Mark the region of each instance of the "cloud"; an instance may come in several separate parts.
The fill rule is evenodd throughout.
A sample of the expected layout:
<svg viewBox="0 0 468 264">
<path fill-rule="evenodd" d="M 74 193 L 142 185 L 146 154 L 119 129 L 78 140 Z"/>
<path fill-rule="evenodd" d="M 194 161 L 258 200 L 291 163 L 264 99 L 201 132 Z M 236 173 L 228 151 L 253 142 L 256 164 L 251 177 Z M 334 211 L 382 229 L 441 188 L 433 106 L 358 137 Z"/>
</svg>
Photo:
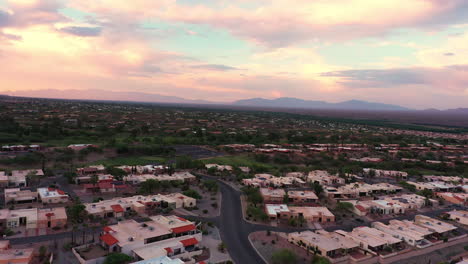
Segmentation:
<svg viewBox="0 0 468 264">
<path fill-rule="evenodd" d="M 321 74 L 322 77 L 339 77 L 343 80 L 342 82 L 346 84 L 351 84 L 356 81 L 361 82 L 357 84 L 361 86 L 364 82 L 375 87 L 375 85 L 383 87 L 392 87 L 396 85 L 415 84 L 422 84 L 427 83 L 422 69 L 386 69 L 382 70 L 372 69 L 367 69 L 365 70 L 352 70 L 329 72 Z"/>
<path fill-rule="evenodd" d="M 444 53 L 444 56 L 455 56 L 455 53 L 447 52 L 449 53 Z"/>
<path fill-rule="evenodd" d="M 83 37 L 92 37 L 101 35 L 102 29 L 101 27 L 90 27 L 72 26 L 68 26 L 70 27 L 65 27 L 58 29 L 61 31 L 70 34 Z"/>
<path fill-rule="evenodd" d="M 329 72 L 323 73 L 322 77 L 339 77 L 339 83 L 348 88 L 358 89 L 361 88 L 384 88 L 395 89 L 399 87 L 412 87 L 419 86 L 429 88 L 434 93 L 441 93 L 455 95 L 462 93 L 466 86 L 468 86 L 468 77 L 466 73 L 468 70 L 468 65 L 454 65 L 450 66 L 433 68 L 426 67 L 426 68 L 419 67 L 411 68 L 389 69 L 377 69 L 352 70 Z"/>
<path fill-rule="evenodd" d="M 439 28 L 454 23 L 468 21 L 466 15 L 468 8 L 468 1 L 460 0 L 445 1 L 439 0 L 398 0 L 386 1 L 364 0 L 277 0 L 273 1 L 255 0 L 252 5 L 246 6 L 244 1 L 231 1 L 227 4 L 214 5 L 198 4 L 182 4 L 178 1 L 170 0 L 155 1 L 151 0 L 140 0 L 129 2 L 125 0 L 80 0 L 71 2 L 74 7 L 95 13 L 116 23 L 137 24 L 143 21 L 154 20 L 159 20 L 177 23 L 201 24 L 226 30 L 239 37 L 270 47 L 284 47 L 311 40 L 333 41 L 346 40 L 369 36 L 376 36 L 386 34 L 400 28 L 425 28 L 430 29 Z"/>
<path fill-rule="evenodd" d="M 190 66 L 190 68 L 197 69 L 203 69 L 217 71 L 225 71 L 240 70 L 237 68 L 233 67 L 224 65 L 216 64 L 205 64 L 203 65 L 196 65 Z"/>
</svg>

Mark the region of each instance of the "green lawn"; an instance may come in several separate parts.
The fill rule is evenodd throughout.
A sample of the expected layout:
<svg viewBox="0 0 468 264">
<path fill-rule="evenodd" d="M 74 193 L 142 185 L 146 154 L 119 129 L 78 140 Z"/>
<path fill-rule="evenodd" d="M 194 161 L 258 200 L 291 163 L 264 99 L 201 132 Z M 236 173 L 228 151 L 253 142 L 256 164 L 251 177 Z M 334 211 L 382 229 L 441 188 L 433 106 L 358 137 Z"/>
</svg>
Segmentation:
<svg viewBox="0 0 468 264">
<path fill-rule="evenodd" d="M 206 164 L 213 163 L 224 165 L 229 165 L 237 167 L 242 166 L 252 167 L 257 166 L 266 167 L 270 169 L 274 167 L 271 164 L 258 162 L 256 161 L 252 158 L 247 155 L 237 155 L 233 156 L 229 156 L 217 157 L 201 160 Z"/>
<path fill-rule="evenodd" d="M 134 157 L 121 157 L 105 159 L 96 161 L 88 165 L 90 165 L 103 164 L 101 165 L 108 166 L 128 165 L 132 166 L 133 165 L 146 165 L 154 163 L 163 163 L 167 161 L 166 158 L 153 156 L 138 156 Z"/>
</svg>

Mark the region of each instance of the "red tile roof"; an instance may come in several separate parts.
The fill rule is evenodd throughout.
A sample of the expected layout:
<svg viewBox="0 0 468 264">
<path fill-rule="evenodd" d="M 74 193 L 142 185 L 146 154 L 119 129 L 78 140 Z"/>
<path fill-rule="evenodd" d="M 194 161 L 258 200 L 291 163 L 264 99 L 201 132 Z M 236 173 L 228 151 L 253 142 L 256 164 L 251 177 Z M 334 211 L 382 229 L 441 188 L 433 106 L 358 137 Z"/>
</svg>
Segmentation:
<svg viewBox="0 0 468 264">
<path fill-rule="evenodd" d="M 183 233 L 194 230 L 196 228 L 194 224 L 189 224 L 189 225 L 173 228 L 172 227 L 172 232 L 177 234 L 182 233 Z"/>
<path fill-rule="evenodd" d="M 355 207 L 362 212 L 366 212 L 366 210 L 363 206 L 359 205 L 356 205 Z"/>
<path fill-rule="evenodd" d="M 185 247 L 194 245 L 198 244 L 198 240 L 195 238 L 190 238 L 188 239 L 182 240 L 180 241 L 183 245 Z"/>
<path fill-rule="evenodd" d="M 99 188 L 102 189 L 109 189 L 113 188 L 113 184 L 109 182 L 102 182 L 98 183 Z"/>
<path fill-rule="evenodd" d="M 168 255 L 169 254 L 173 252 L 173 249 L 169 247 L 164 249 L 167 251 Z"/>
<path fill-rule="evenodd" d="M 178 219 L 185 222 L 189 220 L 183 219 L 185 218 L 179 217 L 177 216 Z"/>
<path fill-rule="evenodd" d="M 124 212 L 124 210 L 121 205 L 117 204 L 113 205 L 111 205 L 111 207 L 115 213 L 119 213 Z"/>
<path fill-rule="evenodd" d="M 110 232 L 115 231 L 113 229 L 108 226 L 105 226 L 103 229 L 103 231 L 108 232 Z"/>
<path fill-rule="evenodd" d="M 101 236 L 100 239 L 101 240 L 107 244 L 109 246 L 111 246 L 119 242 L 115 237 L 110 234 L 105 234 Z"/>
</svg>

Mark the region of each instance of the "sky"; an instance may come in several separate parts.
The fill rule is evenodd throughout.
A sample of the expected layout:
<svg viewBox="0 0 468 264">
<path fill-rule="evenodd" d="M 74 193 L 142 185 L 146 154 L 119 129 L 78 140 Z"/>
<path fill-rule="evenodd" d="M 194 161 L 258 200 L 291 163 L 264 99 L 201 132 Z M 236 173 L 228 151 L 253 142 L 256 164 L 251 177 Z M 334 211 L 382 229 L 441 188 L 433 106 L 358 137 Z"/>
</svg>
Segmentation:
<svg viewBox="0 0 468 264">
<path fill-rule="evenodd" d="M 268 98 L 289 97 L 337 102 L 354 99 L 400 105 L 415 109 L 468 107 L 468 0 L 207 0 L 0 0 L 0 93 L 12 94 L 44 89 L 44 98 L 55 90 L 99 90 L 111 96 L 112 92 L 138 92 L 223 102 L 257 97 Z"/>
</svg>

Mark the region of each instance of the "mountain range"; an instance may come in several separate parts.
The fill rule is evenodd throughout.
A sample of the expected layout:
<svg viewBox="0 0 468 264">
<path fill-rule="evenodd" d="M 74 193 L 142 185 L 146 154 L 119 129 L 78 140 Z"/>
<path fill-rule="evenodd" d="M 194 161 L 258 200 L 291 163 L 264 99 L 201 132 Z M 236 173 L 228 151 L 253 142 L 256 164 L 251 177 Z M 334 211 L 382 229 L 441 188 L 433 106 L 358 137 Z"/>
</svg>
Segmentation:
<svg viewBox="0 0 468 264">
<path fill-rule="evenodd" d="M 256 106 L 260 107 L 281 108 L 289 108 L 312 109 L 326 109 L 349 110 L 383 110 L 402 111 L 411 110 L 401 106 L 388 104 L 378 103 L 356 100 L 352 100 L 336 103 L 331 103 L 323 101 L 307 100 L 285 97 L 281 98 L 273 99 L 254 98 L 252 99 L 240 100 L 233 103 L 234 105 L 243 106 Z"/>
<path fill-rule="evenodd" d="M 175 96 L 168 96 L 157 94 L 137 92 L 114 92 L 96 89 L 88 90 L 58 90 L 50 89 L 48 90 L 12 91 L 4 92 L 5 95 L 23 97 L 49 98 L 56 99 L 93 100 L 125 101 L 157 103 L 183 104 L 220 105 L 244 107 L 278 108 L 301 109 L 347 110 L 402 111 L 413 110 L 408 108 L 397 105 L 371 102 L 356 100 L 352 100 L 335 103 L 315 100 L 305 100 L 296 98 L 284 97 L 273 99 L 255 98 L 235 101 L 233 102 L 218 102 L 203 100 L 193 100 Z M 443 110 L 445 111 L 461 113 L 468 113 L 468 108 L 460 108 L 456 109 Z M 427 111 L 442 111 L 435 109 L 428 109 Z"/>
</svg>

